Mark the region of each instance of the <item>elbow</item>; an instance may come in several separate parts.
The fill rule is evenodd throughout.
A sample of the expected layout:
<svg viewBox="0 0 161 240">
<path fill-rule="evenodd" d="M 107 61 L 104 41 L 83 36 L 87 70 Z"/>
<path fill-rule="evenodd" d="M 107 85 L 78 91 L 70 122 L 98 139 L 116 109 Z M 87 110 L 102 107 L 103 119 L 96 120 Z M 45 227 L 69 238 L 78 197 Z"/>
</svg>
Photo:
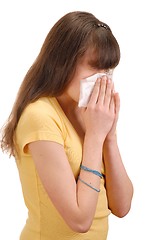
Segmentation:
<svg viewBox="0 0 161 240">
<path fill-rule="evenodd" d="M 89 231 L 90 227 L 87 225 L 79 225 L 78 227 L 77 225 L 74 231 L 78 233 L 87 233 Z"/>
<path fill-rule="evenodd" d="M 129 210 L 125 211 L 121 211 L 113 212 L 112 213 L 119 218 L 123 218 L 124 217 L 128 214 Z"/>
<path fill-rule="evenodd" d="M 88 232 L 91 226 L 92 222 L 90 221 L 79 222 L 75 221 L 76 222 L 71 223 L 69 227 L 75 232 L 80 233 L 84 233 Z"/>
<path fill-rule="evenodd" d="M 111 210 L 112 214 L 118 217 L 118 218 L 122 218 L 126 216 L 129 212 L 131 208 L 131 206 L 128 206 L 124 208 L 114 209 L 116 210 Z"/>
<path fill-rule="evenodd" d="M 133 190 L 131 196 L 127 199 L 123 200 L 125 201 L 121 201 L 118 203 L 117 201 L 117 204 L 112 204 L 111 209 L 110 207 L 112 214 L 113 214 L 119 218 L 122 218 L 126 216 L 129 212 L 131 208 L 133 194 Z"/>
</svg>

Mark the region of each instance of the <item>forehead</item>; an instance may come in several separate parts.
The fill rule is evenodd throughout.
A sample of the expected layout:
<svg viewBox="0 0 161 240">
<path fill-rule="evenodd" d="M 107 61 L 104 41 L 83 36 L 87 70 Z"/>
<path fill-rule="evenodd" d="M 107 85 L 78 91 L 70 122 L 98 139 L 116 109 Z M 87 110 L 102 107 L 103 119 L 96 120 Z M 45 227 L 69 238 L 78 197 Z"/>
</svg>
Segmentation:
<svg viewBox="0 0 161 240">
<path fill-rule="evenodd" d="M 88 50 L 87 50 L 83 56 L 79 59 L 78 64 L 79 65 L 83 66 L 90 69 L 96 69 L 92 66 L 91 66 L 90 62 L 94 60 L 96 57 L 96 55 L 92 49 Z"/>
<path fill-rule="evenodd" d="M 83 72 L 92 71 L 96 69 L 94 68 L 93 67 L 89 65 L 89 57 L 85 56 L 81 58 L 80 61 L 78 61 L 76 69 L 76 72 L 79 73 Z"/>
</svg>

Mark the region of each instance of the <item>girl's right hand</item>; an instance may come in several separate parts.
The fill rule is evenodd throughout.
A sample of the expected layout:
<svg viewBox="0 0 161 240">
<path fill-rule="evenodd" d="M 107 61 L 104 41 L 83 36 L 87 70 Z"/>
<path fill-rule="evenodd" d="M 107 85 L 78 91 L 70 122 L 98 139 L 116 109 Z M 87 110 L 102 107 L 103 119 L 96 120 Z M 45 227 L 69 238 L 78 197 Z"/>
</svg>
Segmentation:
<svg viewBox="0 0 161 240">
<path fill-rule="evenodd" d="M 110 80 L 105 76 L 101 77 L 103 78 L 98 78 L 95 85 L 88 104 L 86 108 L 82 108 L 82 115 L 84 122 L 86 134 L 89 134 L 94 137 L 102 141 L 104 141 L 107 135 L 111 129 L 115 118 L 115 104 L 113 94 L 113 84 L 111 80 Z"/>
</svg>

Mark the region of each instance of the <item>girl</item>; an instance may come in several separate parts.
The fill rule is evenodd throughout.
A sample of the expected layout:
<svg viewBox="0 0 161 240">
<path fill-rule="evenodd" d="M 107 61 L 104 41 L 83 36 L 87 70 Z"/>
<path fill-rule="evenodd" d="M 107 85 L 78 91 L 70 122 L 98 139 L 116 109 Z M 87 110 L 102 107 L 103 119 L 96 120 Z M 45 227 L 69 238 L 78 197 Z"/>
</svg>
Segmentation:
<svg viewBox="0 0 161 240">
<path fill-rule="evenodd" d="M 120 155 L 117 143 L 116 128 L 118 118 L 120 101 L 118 93 L 114 93 L 114 86 L 112 82 L 106 75 L 97 79 L 88 103 L 86 107 L 79 107 L 80 81 L 96 73 L 106 73 L 118 65 L 120 58 L 120 51 L 119 46 L 109 27 L 90 13 L 77 11 L 66 14 L 54 25 L 48 34 L 37 58 L 27 73 L 21 86 L 11 113 L 4 129 L 1 144 L 2 149 L 15 157 L 19 173 L 25 203 L 28 209 L 28 218 L 20 236 L 20 240 L 106 240 L 108 231 L 108 216 L 111 212 L 118 217 L 124 217 L 130 209 L 133 192 L 132 184 L 127 174 Z"/>
</svg>

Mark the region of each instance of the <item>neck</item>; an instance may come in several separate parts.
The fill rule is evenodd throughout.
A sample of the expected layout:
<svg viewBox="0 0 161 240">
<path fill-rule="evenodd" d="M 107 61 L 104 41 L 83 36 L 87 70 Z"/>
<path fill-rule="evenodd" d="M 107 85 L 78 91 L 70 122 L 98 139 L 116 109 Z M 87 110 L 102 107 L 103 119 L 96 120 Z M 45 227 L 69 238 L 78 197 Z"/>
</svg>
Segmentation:
<svg viewBox="0 0 161 240">
<path fill-rule="evenodd" d="M 80 138 L 82 143 L 83 143 L 84 139 L 85 128 L 82 117 L 81 118 L 80 108 L 78 107 L 78 103 L 72 99 L 68 96 L 67 95 L 63 95 L 58 97 L 57 96 L 57 101 L 58 101 L 62 109 L 76 131 Z"/>
<path fill-rule="evenodd" d="M 69 113 L 70 112 L 76 111 L 78 108 L 78 103 L 76 102 L 66 94 L 62 94 L 62 95 L 57 97 L 57 100 L 64 111 Z"/>
</svg>

